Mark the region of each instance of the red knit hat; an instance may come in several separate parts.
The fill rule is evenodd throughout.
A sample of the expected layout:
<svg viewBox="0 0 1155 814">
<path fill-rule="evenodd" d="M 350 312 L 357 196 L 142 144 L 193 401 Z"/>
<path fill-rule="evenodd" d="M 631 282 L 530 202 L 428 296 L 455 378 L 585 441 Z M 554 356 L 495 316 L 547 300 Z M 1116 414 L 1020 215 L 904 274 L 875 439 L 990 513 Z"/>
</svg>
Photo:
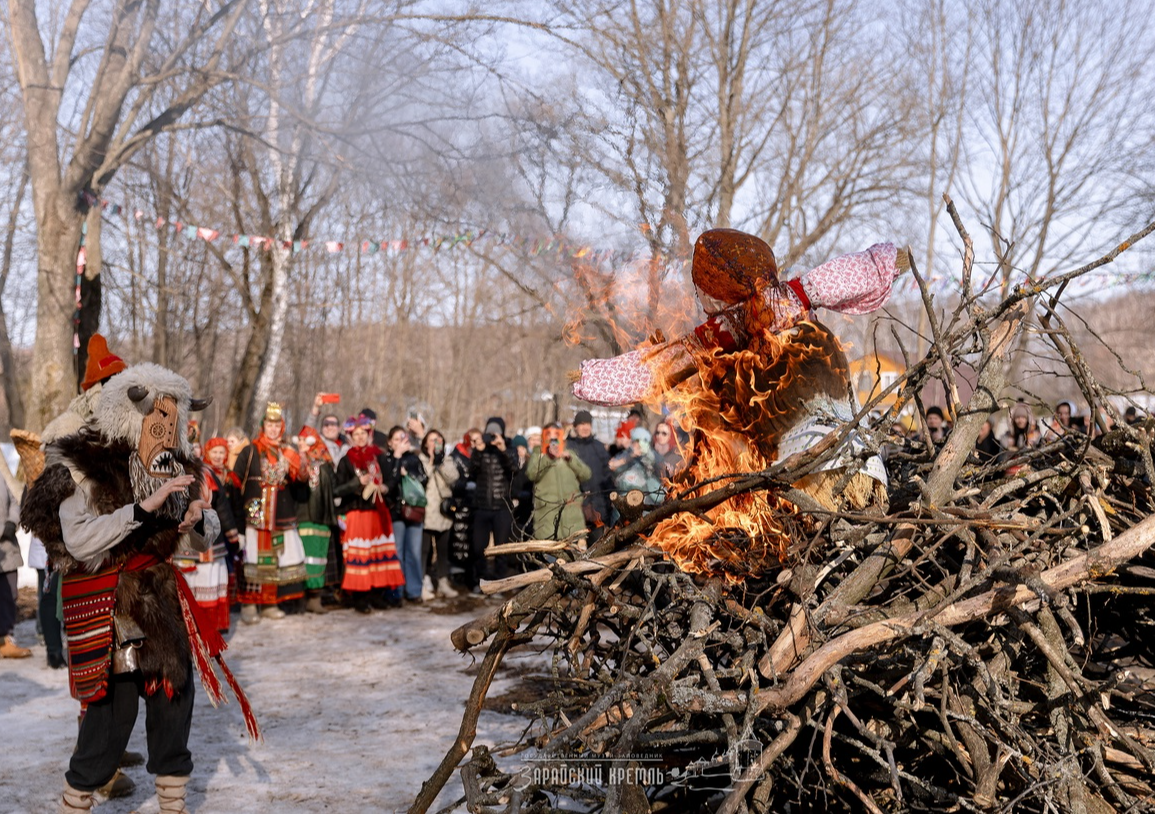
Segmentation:
<svg viewBox="0 0 1155 814">
<path fill-rule="evenodd" d="M 101 334 L 93 334 L 88 343 L 87 352 L 87 360 L 84 379 L 81 385 L 82 389 L 86 391 L 96 384 L 126 369 L 127 365 L 121 358 L 111 353 L 108 349 L 106 339 Z"/>
<path fill-rule="evenodd" d="M 217 446 L 227 450 L 228 447 L 226 439 L 222 437 L 212 437 L 205 441 L 202 447 L 202 453 L 207 461 L 208 452 Z"/>
</svg>

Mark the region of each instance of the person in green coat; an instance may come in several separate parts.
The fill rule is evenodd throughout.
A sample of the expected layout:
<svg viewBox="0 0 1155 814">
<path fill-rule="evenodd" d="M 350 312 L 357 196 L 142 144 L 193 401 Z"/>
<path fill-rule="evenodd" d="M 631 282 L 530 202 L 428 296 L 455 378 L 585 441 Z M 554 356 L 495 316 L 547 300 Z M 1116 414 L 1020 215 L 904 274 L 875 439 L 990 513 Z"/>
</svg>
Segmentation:
<svg viewBox="0 0 1155 814">
<path fill-rule="evenodd" d="M 565 450 L 564 430 L 556 422 L 542 429 L 542 446 L 533 450 L 525 473 L 534 484 L 534 535 L 539 539 L 561 539 L 587 529 L 582 509 L 583 495 L 579 484 L 592 476 L 591 469 L 578 456 Z"/>
</svg>

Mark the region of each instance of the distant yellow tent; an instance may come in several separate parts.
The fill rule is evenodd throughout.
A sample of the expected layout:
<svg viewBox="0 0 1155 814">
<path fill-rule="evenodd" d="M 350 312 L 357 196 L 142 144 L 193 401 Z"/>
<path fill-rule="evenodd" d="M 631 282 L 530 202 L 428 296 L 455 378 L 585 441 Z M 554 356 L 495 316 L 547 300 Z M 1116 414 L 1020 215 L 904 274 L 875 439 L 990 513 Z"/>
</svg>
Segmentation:
<svg viewBox="0 0 1155 814">
<path fill-rule="evenodd" d="M 856 391 L 860 404 L 864 405 L 897 380 L 905 371 L 905 365 L 902 360 L 884 353 L 873 353 L 849 362 L 850 379 Z M 875 409 L 883 413 L 895 405 L 899 387 L 876 405 Z"/>
</svg>

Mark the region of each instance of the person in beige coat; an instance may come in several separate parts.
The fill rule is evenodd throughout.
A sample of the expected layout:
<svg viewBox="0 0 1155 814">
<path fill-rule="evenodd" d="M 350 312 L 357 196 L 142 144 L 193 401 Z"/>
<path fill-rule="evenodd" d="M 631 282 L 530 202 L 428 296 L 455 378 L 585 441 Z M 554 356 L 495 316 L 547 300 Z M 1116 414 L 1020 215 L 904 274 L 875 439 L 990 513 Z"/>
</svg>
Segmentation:
<svg viewBox="0 0 1155 814">
<path fill-rule="evenodd" d="M 442 512 L 443 502 L 453 499 L 453 486 L 461 475 L 451 456 L 446 455 L 445 440 L 441 432 L 433 428 L 423 436 L 418 457 L 429 476 L 425 487 L 427 503 L 423 533 L 423 549 L 422 554 L 426 575 L 425 593 L 434 592 L 437 597 L 450 598 L 457 596 L 457 591 L 452 587 L 449 577 L 449 545 L 453 519 Z"/>
<path fill-rule="evenodd" d="M 25 658 L 31 656 L 31 650 L 18 646 L 13 636 L 17 619 L 17 570 L 24 564 L 16 537 L 17 525 L 19 521 L 19 506 L 3 478 L 0 478 L 0 658 Z"/>
</svg>

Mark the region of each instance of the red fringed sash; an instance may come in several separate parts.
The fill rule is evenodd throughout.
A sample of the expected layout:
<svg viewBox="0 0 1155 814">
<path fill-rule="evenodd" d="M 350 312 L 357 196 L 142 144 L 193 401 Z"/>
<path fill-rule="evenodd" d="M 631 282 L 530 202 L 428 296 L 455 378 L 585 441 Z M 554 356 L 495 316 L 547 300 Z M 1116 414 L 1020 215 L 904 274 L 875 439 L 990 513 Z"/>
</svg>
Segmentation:
<svg viewBox="0 0 1155 814">
<path fill-rule="evenodd" d="M 72 694 L 84 705 L 98 701 L 106 695 L 111 663 L 111 650 L 113 642 L 113 617 L 117 584 L 121 570 L 129 572 L 143 570 L 161 562 L 155 555 L 136 553 L 120 566 L 110 565 L 94 573 L 79 572 L 66 575 L 62 582 L 65 629 L 69 645 Z M 260 730 L 248 699 L 220 654 L 228 647 L 213 622 L 196 602 L 190 587 L 175 565 L 169 562 L 177 586 L 183 619 L 188 633 L 192 656 L 212 705 L 216 706 L 226 699 L 219 679 L 209 659 L 215 659 L 240 705 L 248 732 L 253 739 L 261 739 Z M 146 691 L 151 694 L 162 688 L 172 698 L 172 687 L 165 682 L 148 681 Z"/>
<path fill-rule="evenodd" d="M 220 681 L 209 659 L 215 659 L 240 706 L 250 738 L 261 740 L 261 734 L 249 701 L 221 655 L 228 645 L 202 607 L 198 605 L 187 582 L 176 567 L 170 562 L 177 585 L 182 613 L 188 634 L 192 656 L 210 701 L 215 706 L 227 701 Z M 160 562 L 154 555 L 138 553 L 129 558 L 124 567 L 126 571 L 142 570 Z"/>
</svg>

